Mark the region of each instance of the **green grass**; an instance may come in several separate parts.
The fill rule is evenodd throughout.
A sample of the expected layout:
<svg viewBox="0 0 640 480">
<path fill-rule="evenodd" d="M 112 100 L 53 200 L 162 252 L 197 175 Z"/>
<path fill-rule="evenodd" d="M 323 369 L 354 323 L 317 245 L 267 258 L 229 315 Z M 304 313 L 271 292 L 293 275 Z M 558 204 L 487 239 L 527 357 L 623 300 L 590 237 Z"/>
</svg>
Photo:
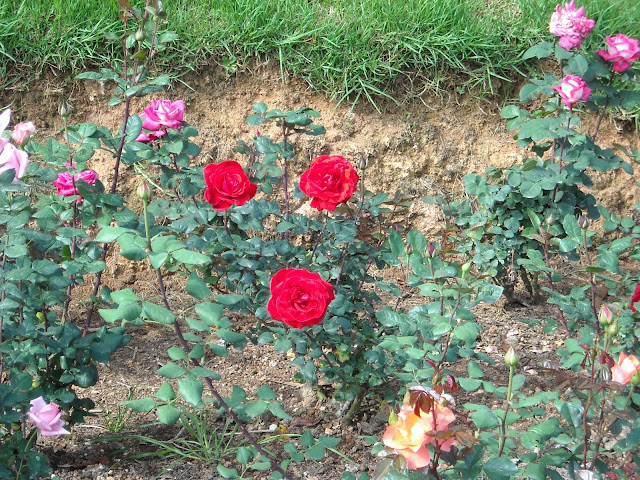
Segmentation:
<svg viewBox="0 0 640 480">
<path fill-rule="evenodd" d="M 521 54 L 536 41 L 552 38 L 548 31 L 548 22 L 557 0 L 466 0 L 214 0 L 173 0 L 164 2 L 170 26 L 181 37 L 156 61 L 159 69 L 176 73 L 193 70 L 212 60 L 222 64 L 230 72 L 246 67 L 257 56 L 280 62 L 282 69 L 305 79 L 317 90 L 327 92 L 336 98 L 354 100 L 387 94 L 393 81 L 400 76 L 420 77 L 434 87 L 447 86 L 479 87 L 481 91 L 492 91 L 495 78 L 512 79 L 526 68 Z M 0 5 L 0 74 L 31 78 L 47 67 L 77 72 L 98 65 L 103 66 L 120 55 L 116 44 L 104 41 L 104 32 L 122 30 L 116 0 L 3 0 Z M 588 16 L 597 20 L 596 28 L 583 48 L 602 48 L 605 35 L 620 33 L 640 38 L 640 3 L 635 0 L 594 0 L 587 3 Z"/>
</svg>

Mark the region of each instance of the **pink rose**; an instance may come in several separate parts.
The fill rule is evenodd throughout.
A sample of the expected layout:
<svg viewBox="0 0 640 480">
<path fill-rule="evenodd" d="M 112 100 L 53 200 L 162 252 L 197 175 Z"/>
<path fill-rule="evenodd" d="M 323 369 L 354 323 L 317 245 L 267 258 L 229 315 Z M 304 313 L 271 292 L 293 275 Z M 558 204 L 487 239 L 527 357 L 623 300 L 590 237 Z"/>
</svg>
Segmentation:
<svg viewBox="0 0 640 480">
<path fill-rule="evenodd" d="M 614 64 L 612 68 L 615 71 L 622 72 L 630 67 L 630 63 L 640 58 L 640 49 L 638 39 L 629 38 L 622 34 L 619 34 L 614 37 L 605 37 L 608 45 L 608 51 L 602 50 L 602 49 L 597 52 L 605 61 L 610 61 Z"/>
<path fill-rule="evenodd" d="M 175 102 L 168 100 L 153 100 L 150 106 L 144 109 L 144 113 L 139 116 L 143 121 L 142 128 L 149 131 L 149 133 L 142 132 L 136 141 L 145 142 L 154 140 L 163 136 L 166 132 L 166 128 L 180 129 L 182 124 L 185 108 L 185 104 L 183 100 L 179 100 Z"/>
<path fill-rule="evenodd" d="M 7 127 L 10 121 L 11 111 L 10 109 L 7 109 L 0 114 L 0 153 L 4 147 L 9 141 L 9 139 L 5 137 L 2 137 L 2 134 Z"/>
<path fill-rule="evenodd" d="M 64 428 L 64 421 L 61 420 L 61 414 L 59 406 L 54 402 L 47 404 L 44 400 L 42 396 L 30 401 L 32 406 L 28 412 L 28 416 L 31 423 L 39 429 L 42 436 L 47 437 L 70 434 L 70 432 Z"/>
<path fill-rule="evenodd" d="M 584 12 L 584 5 L 576 10 L 574 0 L 565 4 L 564 8 L 557 4 L 556 11 L 552 15 L 549 26 L 550 32 L 560 38 L 559 45 L 565 49 L 569 50 L 575 47 L 579 49 L 582 43 L 587 37 L 596 23 L 592 20 L 587 18 Z"/>
<path fill-rule="evenodd" d="M 554 91 L 558 92 L 564 104 L 571 109 L 575 103 L 581 100 L 586 101 L 589 97 L 592 90 L 586 87 L 586 83 L 580 77 L 573 75 L 567 75 L 562 80 L 561 85 L 552 87 Z"/>
<path fill-rule="evenodd" d="M 75 188 L 74 182 L 81 180 L 89 184 L 94 185 L 96 181 L 99 177 L 97 173 L 91 170 L 85 170 L 71 177 L 71 174 L 67 171 L 60 173 L 55 181 L 51 182 L 57 187 L 57 194 L 61 196 L 67 196 L 78 195 L 77 187 Z M 82 197 L 79 197 L 78 202 L 82 202 Z"/>
<path fill-rule="evenodd" d="M 623 384 L 628 384 L 634 376 L 636 374 L 640 375 L 640 361 L 636 356 L 632 355 L 627 356 L 626 354 L 621 352 L 618 360 L 611 369 L 613 381 Z"/>
<path fill-rule="evenodd" d="M 13 144 L 6 144 L 0 153 L 0 174 L 10 169 L 15 169 L 14 183 L 19 179 L 23 177 L 26 171 L 29 161 L 27 153 L 18 149 Z"/>
<path fill-rule="evenodd" d="M 36 132 L 36 130 L 32 122 L 20 122 L 15 126 L 12 134 L 12 138 L 18 145 L 22 145 L 28 138 L 28 137 Z"/>
</svg>

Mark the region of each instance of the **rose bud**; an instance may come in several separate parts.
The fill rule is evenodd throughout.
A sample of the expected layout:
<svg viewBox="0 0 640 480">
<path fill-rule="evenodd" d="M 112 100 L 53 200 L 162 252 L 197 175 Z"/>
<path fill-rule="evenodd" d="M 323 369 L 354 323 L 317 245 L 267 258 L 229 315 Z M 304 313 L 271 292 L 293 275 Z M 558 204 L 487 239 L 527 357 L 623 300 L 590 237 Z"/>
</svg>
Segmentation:
<svg viewBox="0 0 640 480">
<path fill-rule="evenodd" d="M 140 184 L 137 189 L 137 194 L 142 200 L 146 202 L 147 201 L 151 198 L 152 193 L 150 188 L 146 181 L 143 180 Z"/>
<path fill-rule="evenodd" d="M 515 367 L 519 362 L 518 356 L 517 355 L 513 347 L 509 347 L 509 348 L 504 358 L 505 364 L 511 367 Z"/>
</svg>

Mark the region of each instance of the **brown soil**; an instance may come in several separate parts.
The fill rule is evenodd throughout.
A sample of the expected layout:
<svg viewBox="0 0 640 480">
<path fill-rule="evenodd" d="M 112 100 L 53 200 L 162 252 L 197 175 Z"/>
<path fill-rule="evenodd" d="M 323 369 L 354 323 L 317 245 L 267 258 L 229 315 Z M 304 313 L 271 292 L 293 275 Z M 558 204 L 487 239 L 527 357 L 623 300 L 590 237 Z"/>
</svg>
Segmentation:
<svg viewBox="0 0 640 480">
<path fill-rule="evenodd" d="M 482 173 L 487 166 L 506 166 L 524 159 L 526 152 L 518 148 L 499 113 L 501 102 L 491 98 L 475 98 L 442 91 L 441 95 L 399 93 L 400 105 L 385 100 L 379 104 L 382 114 L 362 102 L 352 109 L 310 91 L 305 83 L 295 78 L 280 78 L 277 70 L 267 65 L 229 79 L 218 68 L 187 76 L 161 98 L 185 99 L 187 106 L 185 121 L 198 126 L 202 153 L 195 161 L 201 165 L 237 157 L 232 150 L 237 139 L 249 140 L 254 131 L 244 123 L 254 103 L 265 102 L 271 108 L 291 109 L 307 105 L 320 112 L 327 134 L 319 138 L 296 140 L 299 154 L 293 165 L 293 176 L 298 176 L 318 154 L 339 154 L 356 163 L 361 154 L 368 161 L 367 188 L 376 192 L 400 190 L 415 197 L 408 220 L 427 235 L 440 228 L 442 219 L 438 210 L 422 203 L 419 198 L 445 191 L 462 192 L 461 178 L 468 172 Z M 114 355 L 112 361 L 100 367 L 100 382 L 80 394 L 93 398 L 99 408 L 84 424 L 73 426 L 73 436 L 68 439 L 44 439 L 39 442 L 61 479 L 219 479 L 214 462 L 183 461 L 173 464 L 166 457 L 128 458 L 154 448 L 130 436 L 136 434 L 161 439 L 181 438 L 186 434 L 177 427 L 139 426 L 155 420 L 155 414 L 128 416 L 117 440 L 108 440 L 107 419 L 115 417 L 119 403 L 132 393 L 135 399 L 154 394 L 163 381 L 154 372 L 168 360 L 166 349 L 177 343 L 172 331 L 157 326 L 131 328 L 132 341 Z M 209 366 L 224 375 L 217 385 L 224 395 L 237 383 L 251 394 L 263 383 L 273 388 L 284 407 L 295 419 L 294 423 L 278 421 L 274 416 L 249 426 L 252 430 L 264 432 L 275 426 L 292 433 L 302 433 L 309 427 L 315 436 L 335 436 L 342 439 L 337 449 L 352 460 L 352 464 L 330 452 L 324 461 L 296 464 L 292 474 L 310 480 L 338 480 L 346 470 L 353 473 L 372 472 L 377 462 L 361 435 L 380 436 L 385 428 L 388 413 L 375 398 L 366 399 L 354 425 L 344 427 L 336 414 L 341 406 L 331 402 L 323 392 L 292 381 L 294 371 L 285 357 L 265 346 L 249 346 L 242 351 L 232 350 L 226 359 L 213 359 Z M 14 108 L 13 121 L 30 120 L 38 126 L 40 140 L 57 134 L 62 122 L 56 111 L 61 100 L 68 98 L 73 107 L 73 122 L 89 121 L 117 130 L 123 110 L 106 106 L 113 87 L 88 81 L 70 82 L 65 77 L 52 77 L 29 86 L 26 91 L 0 91 L 0 103 Z M 553 388 L 536 367 L 544 359 L 552 359 L 554 351 L 564 338 L 545 335 L 539 327 L 531 328 L 516 320 L 525 317 L 543 318 L 552 314 L 545 305 L 519 309 L 507 308 L 501 300 L 497 305 L 478 307 L 479 322 L 483 328 L 477 348 L 500 361 L 506 337 L 519 337 L 519 351 L 530 391 Z M 611 209 L 628 212 L 639 199 L 635 186 L 638 176 L 597 176 L 596 195 Z M 135 270 L 124 258 L 111 258 L 106 276 L 112 289 L 130 287 L 146 299 L 158 299 L 158 292 L 146 273 Z M 638 135 L 628 126 L 606 119 L 599 139 L 605 144 L 628 144 L 640 149 Z M 112 159 L 98 156 L 91 160 L 90 167 L 98 172 L 104 184 L 109 186 L 112 173 Z M 479 391 L 457 398 L 458 409 L 466 402 L 501 406 L 496 398 Z M 178 279 L 169 278 L 170 301 L 180 306 L 182 285 Z M 498 366 L 485 371 L 497 385 L 507 385 L 506 371 Z M 122 184 L 125 192 L 132 192 L 138 180 L 125 169 Z M 267 446 L 275 452 L 281 451 L 281 444 L 276 440 Z M 134 104 L 134 112 L 141 112 L 148 100 Z M 466 376 L 466 365 L 460 363 L 454 371 Z M 211 420 L 212 428 L 224 426 L 221 418 Z M 269 475 L 247 474 L 254 479 L 267 479 Z M 136 196 L 131 196 L 134 210 L 139 208 Z M 248 319 L 237 319 L 238 324 L 249 323 Z M 259 433 L 265 438 L 272 433 Z"/>
</svg>

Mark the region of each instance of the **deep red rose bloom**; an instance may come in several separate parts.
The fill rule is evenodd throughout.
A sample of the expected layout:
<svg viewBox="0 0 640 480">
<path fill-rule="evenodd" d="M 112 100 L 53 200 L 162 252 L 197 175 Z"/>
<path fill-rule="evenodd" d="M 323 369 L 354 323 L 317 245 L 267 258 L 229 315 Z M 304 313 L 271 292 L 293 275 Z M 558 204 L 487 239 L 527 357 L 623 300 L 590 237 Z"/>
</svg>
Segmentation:
<svg viewBox="0 0 640 480">
<path fill-rule="evenodd" d="M 356 190 L 359 177 L 352 164 L 340 156 L 325 156 L 316 157 L 310 168 L 301 175 L 300 182 L 300 190 L 308 196 L 312 197 L 311 206 L 320 210 L 326 210 L 333 211 L 337 205 L 347 201 Z"/>
<path fill-rule="evenodd" d="M 204 177 L 207 187 L 204 193 L 205 200 L 212 205 L 216 211 L 224 211 L 234 204 L 240 206 L 252 199 L 256 193 L 257 189 L 257 185 L 251 183 L 241 166 L 236 161 L 224 161 L 218 164 L 209 164 L 204 169 Z"/>
<path fill-rule="evenodd" d="M 316 325 L 322 321 L 329 305 L 335 296 L 332 285 L 325 282 L 319 274 L 302 269 L 289 268 L 278 271 L 272 279 L 270 285 L 271 297 L 267 305 L 267 310 L 273 319 L 280 321 L 294 328 Z"/>
<path fill-rule="evenodd" d="M 638 285 L 637 285 L 633 294 L 631 298 L 631 305 L 630 307 L 633 312 L 637 312 L 637 310 L 634 306 L 635 302 L 640 302 L 640 284 Z"/>
</svg>

